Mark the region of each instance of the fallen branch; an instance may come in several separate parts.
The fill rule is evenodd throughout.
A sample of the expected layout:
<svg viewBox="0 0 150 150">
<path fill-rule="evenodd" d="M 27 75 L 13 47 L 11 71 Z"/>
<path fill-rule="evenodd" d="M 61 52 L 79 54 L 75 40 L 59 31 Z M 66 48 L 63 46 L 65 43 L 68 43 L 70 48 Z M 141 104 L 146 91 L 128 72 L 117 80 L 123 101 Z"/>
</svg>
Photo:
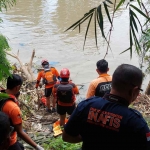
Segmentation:
<svg viewBox="0 0 150 150">
<path fill-rule="evenodd" d="M 28 81 L 32 82 L 36 79 L 35 78 L 32 71 L 32 64 L 35 53 L 35 50 L 33 50 L 30 61 L 28 61 L 30 62 L 25 64 L 27 65 L 23 65 L 23 64 L 19 57 L 19 51 L 18 49 L 17 55 L 13 53 L 11 53 L 7 51 L 5 51 L 7 55 L 8 55 L 18 60 L 18 61 L 20 65 L 21 69 L 24 73 L 27 78 Z"/>
</svg>

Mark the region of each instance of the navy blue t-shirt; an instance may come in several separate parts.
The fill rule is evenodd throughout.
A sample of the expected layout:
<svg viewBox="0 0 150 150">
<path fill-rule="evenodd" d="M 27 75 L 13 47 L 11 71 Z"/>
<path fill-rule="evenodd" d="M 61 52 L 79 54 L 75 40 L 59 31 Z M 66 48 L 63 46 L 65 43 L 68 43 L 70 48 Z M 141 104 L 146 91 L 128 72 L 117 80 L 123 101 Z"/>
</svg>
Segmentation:
<svg viewBox="0 0 150 150">
<path fill-rule="evenodd" d="M 146 150 L 150 149 L 146 146 L 149 144 L 150 136 L 150 132 L 146 122 L 145 121 L 142 116 L 139 112 L 133 109 L 128 108 L 126 105 L 116 102 L 109 101 L 105 99 L 98 97 L 93 97 L 91 98 L 86 100 L 80 103 L 74 111 L 65 127 L 65 132 L 70 135 L 73 136 L 81 135 L 83 142 L 82 149 L 85 150 Z"/>
</svg>

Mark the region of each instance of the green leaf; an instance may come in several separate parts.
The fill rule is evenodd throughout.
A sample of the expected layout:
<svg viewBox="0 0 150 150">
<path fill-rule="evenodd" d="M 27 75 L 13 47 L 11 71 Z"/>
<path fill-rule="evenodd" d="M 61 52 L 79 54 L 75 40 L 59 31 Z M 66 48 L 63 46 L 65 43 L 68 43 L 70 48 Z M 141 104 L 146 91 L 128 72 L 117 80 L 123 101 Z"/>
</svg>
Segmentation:
<svg viewBox="0 0 150 150">
<path fill-rule="evenodd" d="M 3 76 L 2 77 L 2 73 L 0 73 L 0 80 L 2 80 Z"/>
<path fill-rule="evenodd" d="M 104 0 L 111 4 L 113 4 L 113 2 L 109 0 Z"/>
<path fill-rule="evenodd" d="M 133 36 L 136 49 L 137 54 L 139 54 L 139 51 L 141 51 L 141 47 L 138 40 L 137 39 L 133 26 L 132 22 L 130 22 L 130 28 L 131 26 L 130 31 L 132 31 Z"/>
<path fill-rule="evenodd" d="M 2 13 L 2 9 L 8 10 L 7 9 L 7 7 L 10 7 L 14 5 L 15 3 L 16 5 L 16 0 L 0 0 L 0 10 Z"/>
<path fill-rule="evenodd" d="M 64 32 L 68 31 L 70 29 L 74 27 L 77 25 L 77 26 L 82 23 L 81 22 L 83 20 L 85 21 L 86 20 L 85 18 L 87 17 L 88 15 L 91 15 L 93 12 L 95 8 L 91 9 L 88 13 L 84 14 L 84 16 L 68 28 Z M 85 20 L 84 20 L 85 19 Z"/>
<path fill-rule="evenodd" d="M 85 35 L 85 38 L 83 48 L 84 49 L 86 39 L 89 27 L 89 26 L 91 22 L 92 16 L 93 18 L 93 14 L 92 12 L 90 19 L 89 18 L 89 23 L 88 23 Z"/>
<path fill-rule="evenodd" d="M 124 54 L 123 53 L 130 50 L 131 48 L 130 46 L 129 48 L 120 53 L 120 54 Z"/>
<path fill-rule="evenodd" d="M 6 73 L 6 74 L 10 75 L 10 73 L 8 69 L 3 65 L 0 64 L 0 69 Z"/>
<path fill-rule="evenodd" d="M 101 5 L 99 5 L 97 9 L 99 19 L 98 23 L 103 37 L 105 37 L 103 26 L 103 17 L 101 7 Z"/>
<path fill-rule="evenodd" d="M 139 19 L 135 13 L 130 9 L 130 11 L 132 14 L 137 20 L 138 21 L 142 31 L 143 31 L 141 23 Z"/>
<path fill-rule="evenodd" d="M 132 23 L 131 21 L 131 31 L 132 31 L 135 42 L 137 45 L 139 49 L 140 51 L 141 49 L 141 48 L 136 36 Z"/>
<path fill-rule="evenodd" d="M 140 0 L 137 0 L 138 3 L 141 9 L 141 7 Z"/>
<path fill-rule="evenodd" d="M 135 10 L 143 16 L 148 19 L 150 19 L 150 18 L 139 9 L 133 5 L 131 4 L 130 3 L 130 7 L 134 8 Z"/>
<path fill-rule="evenodd" d="M 130 21 L 134 23 L 133 24 L 137 32 L 138 32 L 138 28 L 136 24 L 136 21 L 135 21 L 133 13 L 132 12 L 134 11 L 130 11 L 130 10 L 129 8 L 130 16 Z"/>
<path fill-rule="evenodd" d="M 115 10 L 115 13 L 121 5 L 125 2 L 125 0 L 121 0 L 117 6 Z"/>
<path fill-rule="evenodd" d="M 150 22 L 150 19 L 147 19 L 147 20 L 144 25 L 144 26 L 147 25 L 148 22 Z"/>
<path fill-rule="evenodd" d="M 76 28 L 84 22 L 90 17 L 92 13 L 91 13 L 88 15 L 81 21 L 75 26 L 74 27 L 72 30 L 76 29 Z"/>
<path fill-rule="evenodd" d="M 132 58 L 132 45 L 133 47 L 132 37 L 131 28 L 130 31 L 130 58 Z M 127 48 L 126 52 L 128 50 Z M 124 50 L 124 52 L 125 52 L 125 51 Z"/>
<path fill-rule="evenodd" d="M 96 46 L 98 49 L 97 42 L 97 30 L 96 23 L 97 15 L 97 11 L 95 9 L 95 16 L 94 20 L 95 30 L 95 38 Z"/>
<path fill-rule="evenodd" d="M 102 12 L 101 12 L 101 5 L 99 5 L 99 7 L 97 8 L 97 21 L 100 28 L 102 35 L 103 36 L 109 47 L 111 49 L 110 45 L 109 45 L 109 43 L 106 38 L 104 33 L 104 30 L 103 30 L 103 16 L 102 16 Z M 98 13 L 98 10 L 100 6 L 100 9 Z M 100 25 L 101 25 L 101 23 L 102 23 L 102 29 Z M 100 16 L 101 16 L 101 17 Z M 101 19 L 101 20 L 100 19 Z M 102 21 L 102 22 L 101 21 Z"/>
<path fill-rule="evenodd" d="M 9 95 L 6 93 L 0 93 L 0 100 L 1 100 L 5 98 L 9 98 Z"/>
<path fill-rule="evenodd" d="M 79 34 L 80 32 L 80 23 L 79 25 Z"/>
<path fill-rule="evenodd" d="M 106 13 L 110 23 L 112 24 L 112 23 L 109 12 L 107 6 L 105 2 L 103 2 Z"/>
</svg>

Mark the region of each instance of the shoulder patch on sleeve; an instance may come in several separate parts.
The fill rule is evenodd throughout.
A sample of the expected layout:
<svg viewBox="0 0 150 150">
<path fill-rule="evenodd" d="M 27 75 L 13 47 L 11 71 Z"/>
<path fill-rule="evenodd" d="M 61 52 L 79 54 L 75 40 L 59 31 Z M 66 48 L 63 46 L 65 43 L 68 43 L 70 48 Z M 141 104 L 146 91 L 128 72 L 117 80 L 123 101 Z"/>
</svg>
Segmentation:
<svg viewBox="0 0 150 150">
<path fill-rule="evenodd" d="M 148 133 L 146 133 L 147 142 L 148 141 L 150 141 L 150 132 Z"/>
</svg>

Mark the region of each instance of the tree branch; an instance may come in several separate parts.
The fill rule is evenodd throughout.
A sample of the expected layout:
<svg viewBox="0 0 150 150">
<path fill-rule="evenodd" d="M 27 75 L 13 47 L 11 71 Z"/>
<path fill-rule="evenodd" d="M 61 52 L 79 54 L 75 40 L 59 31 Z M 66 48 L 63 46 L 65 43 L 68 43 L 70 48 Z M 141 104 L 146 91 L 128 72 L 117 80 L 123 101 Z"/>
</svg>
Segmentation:
<svg viewBox="0 0 150 150">
<path fill-rule="evenodd" d="M 105 59 L 108 53 L 110 42 L 111 35 L 113 27 L 113 23 L 115 11 L 116 4 L 116 0 L 115 0 L 114 7 L 114 9 L 112 17 L 112 21 L 111 26 L 109 31 L 109 35 L 107 48 L 104 58 Z"/>
<path fill-rule="evenodd" d="M 26 76 L 28 80 L 29 81 L 33 81 L 33 79 L 28 70 L 27 66 L 23 65 L 23 64 L 19 57 L 19 50 L 18 50 L 17 55 L 13 54 L 12 54 L 6 51 L 6 54 L 18 60 L 19 63 L 22 70 Z"/>
<path fill-rule="evenodd" d="M 32 81 L 36 80 L 35 79 L 35 78 L 32 71 L 32 65 L 33 59 L 35 55 L 35 48 L 32 53 L 31 58 L 28 64 L 27 69 L 30 75 L 31 75 Z"/>
</svg>

